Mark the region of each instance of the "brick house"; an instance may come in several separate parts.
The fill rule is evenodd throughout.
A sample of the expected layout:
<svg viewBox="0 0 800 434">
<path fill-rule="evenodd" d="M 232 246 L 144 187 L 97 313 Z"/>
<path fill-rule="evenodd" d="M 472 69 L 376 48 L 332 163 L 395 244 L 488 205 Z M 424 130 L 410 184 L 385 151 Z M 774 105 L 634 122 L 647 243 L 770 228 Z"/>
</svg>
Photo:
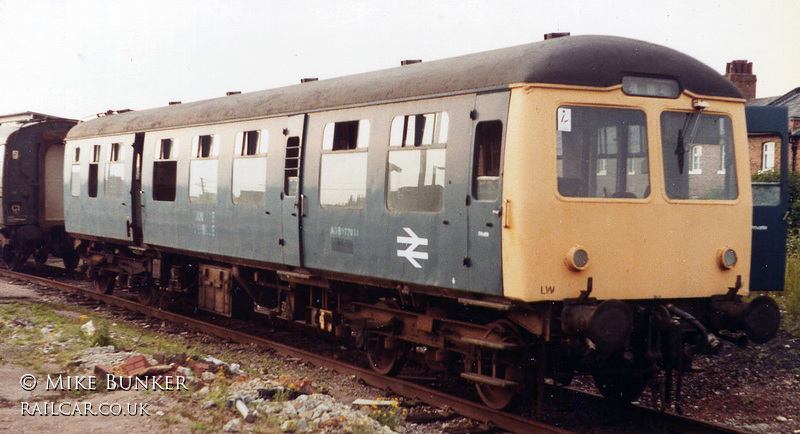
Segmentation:
<svg viewBox="0 0 800 434">
<path fill-rule="evenodd" d="M 788 108 L 790 137 L 789 148 L 789 167 L 791 171 L 800 171 L 800 164 L 798 150 L 800 143 L 800 86 L 782 95 L 764 98 L 755 98 L 757 77 L 752 72 L 752 63 L 745 60 L 736 60 L 727 64 L 725 76 L 738 87 L 747 101 L 747 106 L 784 106 Z M 749 135 L 750 169 L 751 173 L 780 168 L 780 152 L 779 148 L 780 138 L 776 136 L 764 135 Z"/>
</svg>

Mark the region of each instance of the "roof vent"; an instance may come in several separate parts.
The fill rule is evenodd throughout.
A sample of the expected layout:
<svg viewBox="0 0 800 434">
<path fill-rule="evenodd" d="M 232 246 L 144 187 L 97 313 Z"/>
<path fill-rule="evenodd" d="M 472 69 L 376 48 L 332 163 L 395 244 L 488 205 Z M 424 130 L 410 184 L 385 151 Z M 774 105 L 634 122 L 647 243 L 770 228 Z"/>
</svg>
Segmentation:
<svg viewBox="0 0 800 434">
<path fill-rule="evenodd" d="M 177 105 L 181 104 L 181 101 L 171 101 L 167 104 L 172 105 Z"/>
<path fill-rule="evenodd" d="M 304 83 L 318 81 L 318 78 L 316 77 L 311 77 L 307 78 L 303 78 L 299 81 L 302 83 Z"/>
<path fill-rule="evenodd" d="M 544 35 L 544 40 L 554 39 L 563 37 L 570 36 L 570 32 L 555 32 L 551 33 L 548 33 Z"/>
<path fill-rule="evenodd" d="M 406 60 L 403 60 L 399 63 L 401 63 L 401 66 L 405 66 L 418 63 L 420 63 L 423 61 L 420 59 L 410 59 Z"/>
<path fill-rule="evenodd" d="M 226 96 L 238 95 L 241 94 L 241 91 L 228 91 L 227 93 L 226 91 Z"/>
</svg>

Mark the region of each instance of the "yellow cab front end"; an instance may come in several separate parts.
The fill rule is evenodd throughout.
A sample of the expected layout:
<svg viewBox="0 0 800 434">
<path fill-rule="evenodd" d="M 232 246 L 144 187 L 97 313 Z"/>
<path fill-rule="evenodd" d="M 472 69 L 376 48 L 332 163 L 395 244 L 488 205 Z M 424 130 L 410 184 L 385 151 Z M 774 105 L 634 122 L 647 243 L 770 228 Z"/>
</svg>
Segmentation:
<svg viewBox="0 0 800 434">
<path fill-rule="evenodd" d="M 592 373 L 602 394 L 627 401 L 636 397 L 657 371 L 683 370 L 687 363 L 683 345 L 691 345 L 694 353 L 719 348 L 718 336 L 765 342 L 777 333 L 780 314 L 775 302 L 767 297 L 746 301 L 751 258 L 752 203 L 743 99 L 709 98 L 680 89 L 678 83 L 669 79 L 636 78 L 609 88 L 522 84 L 512 89 L 504 162 L 502 263 L 504 295 L 550 311 L 545 339 L 553 346 L 552 376 L 558 380 L 580 371 Z"/>
<path fill-rule="evenodd" d="M 676 80 L 637 78 L 609 88 L 544 85 L 519 85 L 512 90 L 504 165 L 503 295 L 529 303 L 554 306 L 549 339 L 572 340 L 580 353 L 599 349 L 602 354 L 622 353 L 629 360 L 632 353 L 660 355 L 658 343 L 666 339 L 692 339 L 699 349 L 720 344 L 716 336 L 764 342 L 776 335 L 780 317 L 777 305 L 769 296 L 746 302 L 751 258 L 752 203 L 743 99 L 710 98 L 680 90 Z"/>
<path fill-rule="evenodd" d="M 743 100 L 709 99 L 683 92 L 676 98 L 658 98 L 627 95 L 620 85 L 606 89 L 546 86 L 520 86 L 512 92 L 504 172 L 505 229 L 503 233 L 504 295 L 529 302 L 577 298 L 592 278 L 593 298 L 627 300 L 697 298 L 723 294 L 740 282 L 740 295 L 746 292 L 750 260 L 752 207 L 746 149 L 741 146 L 747 143 Z"/>
</svg>

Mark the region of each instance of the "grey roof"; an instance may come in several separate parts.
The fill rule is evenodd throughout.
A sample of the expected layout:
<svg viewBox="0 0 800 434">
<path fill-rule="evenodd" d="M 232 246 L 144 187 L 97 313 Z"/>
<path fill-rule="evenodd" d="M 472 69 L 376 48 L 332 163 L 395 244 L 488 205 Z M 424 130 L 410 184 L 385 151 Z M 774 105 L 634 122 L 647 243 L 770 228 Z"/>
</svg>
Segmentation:
<svg viewBox="0 0 800 434">
<path fill-rule="evenodd" d="M 115 114 L 88 121 L 73 128 L 67 138 L 89 137 L 131 132 L 141 132 L 186 126 L 309 112 L 375 103 L 504 88 L 516 83 L 540 83 L 606 87 L 620 84 L 624 75 L 641 75 L 675 78 L 682 88 L 702 95 L 741 98 L 741 93 L 732 83 L 708 66 L 684 54 L 662 46 L 625 38 L 605 36 L 568 36 L 535 43 L 436 61 L 418 63 L 386 70 L 300 84 L 292 86 L 152 109 Z"/>
<path fill-rule="evenodd" d="M 24 123 L 36 121 L 53 120 L 60 120 L 75 121 L 72 119 L 68 119 L 36 112 L 27 111 L 19 113 L 4 115 L 0 115 L 0 124 L 7 123 Z"/>
<path fill-rule="evenodd" d="M 752 106 L 785 106 L 788 110 L 788 114 L 790 118 L 800 118 L 800 87 L 798 87 L 780 96 L 776 96 L 764 98 L 751 99 L 747 101 L 747 105 Z"/>
</svg>

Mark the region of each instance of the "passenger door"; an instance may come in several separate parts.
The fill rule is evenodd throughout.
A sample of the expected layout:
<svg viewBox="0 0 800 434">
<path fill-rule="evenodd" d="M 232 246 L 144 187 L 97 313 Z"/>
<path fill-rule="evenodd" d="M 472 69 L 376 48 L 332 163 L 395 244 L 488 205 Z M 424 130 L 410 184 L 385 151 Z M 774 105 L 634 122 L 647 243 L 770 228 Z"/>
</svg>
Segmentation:
<svg viewBox="0 0 800 434">
<path fill-rule="evenodd" d="M 141 245 L 143 237 L 142 204 L 142 159 L 144 144 L 144 137 L 145 133 L 136 133 L 134 141 L 132 145 L 131 182 L 130 194 L 131 196 L 131 219 L 127 222 L 128 226 L 128 236 L 131 237 L 135 245 Z"/>
<path fill-rule="evenodd" d="M 468 263 L 470 290 L 482 293 L 502 295 L 502 260 L 501 241 L 503 225 L 502 174 L 503 147 L 509 103 L 509 92 L 477 95 L 473 112 L 472 171 L 468 200 Z"/>
<path fill-rule="evenodd" d="M 281 193 L 282 205 L 282 219 L 283 235 L 279 242 L 282 247 L 284 264 L 295 266 L 303 266 L 302 249 L 302 219 L 304 215 L 305 199 L 302 188 L 303 149 L 307 115 L 297 115 L 287 118 L 287 125 L 284 130 L 285 148 L 284 160 L 283 189 Z"/>
<path fill-rule="evenodd" d="M 779 182 L 761 182 L 753 183 L 753 225 L 750 291 L 783 291 L 785 277 L 788 204 L 788 113 L 786 107 L 746 107 L 746 114 L 748 133 L 752 137 L 763 137 L 761 141 L 774 144 L 775 155 L 780 155 L 780 165 L 774 168 L 780 172 Z"/>
</svg>

